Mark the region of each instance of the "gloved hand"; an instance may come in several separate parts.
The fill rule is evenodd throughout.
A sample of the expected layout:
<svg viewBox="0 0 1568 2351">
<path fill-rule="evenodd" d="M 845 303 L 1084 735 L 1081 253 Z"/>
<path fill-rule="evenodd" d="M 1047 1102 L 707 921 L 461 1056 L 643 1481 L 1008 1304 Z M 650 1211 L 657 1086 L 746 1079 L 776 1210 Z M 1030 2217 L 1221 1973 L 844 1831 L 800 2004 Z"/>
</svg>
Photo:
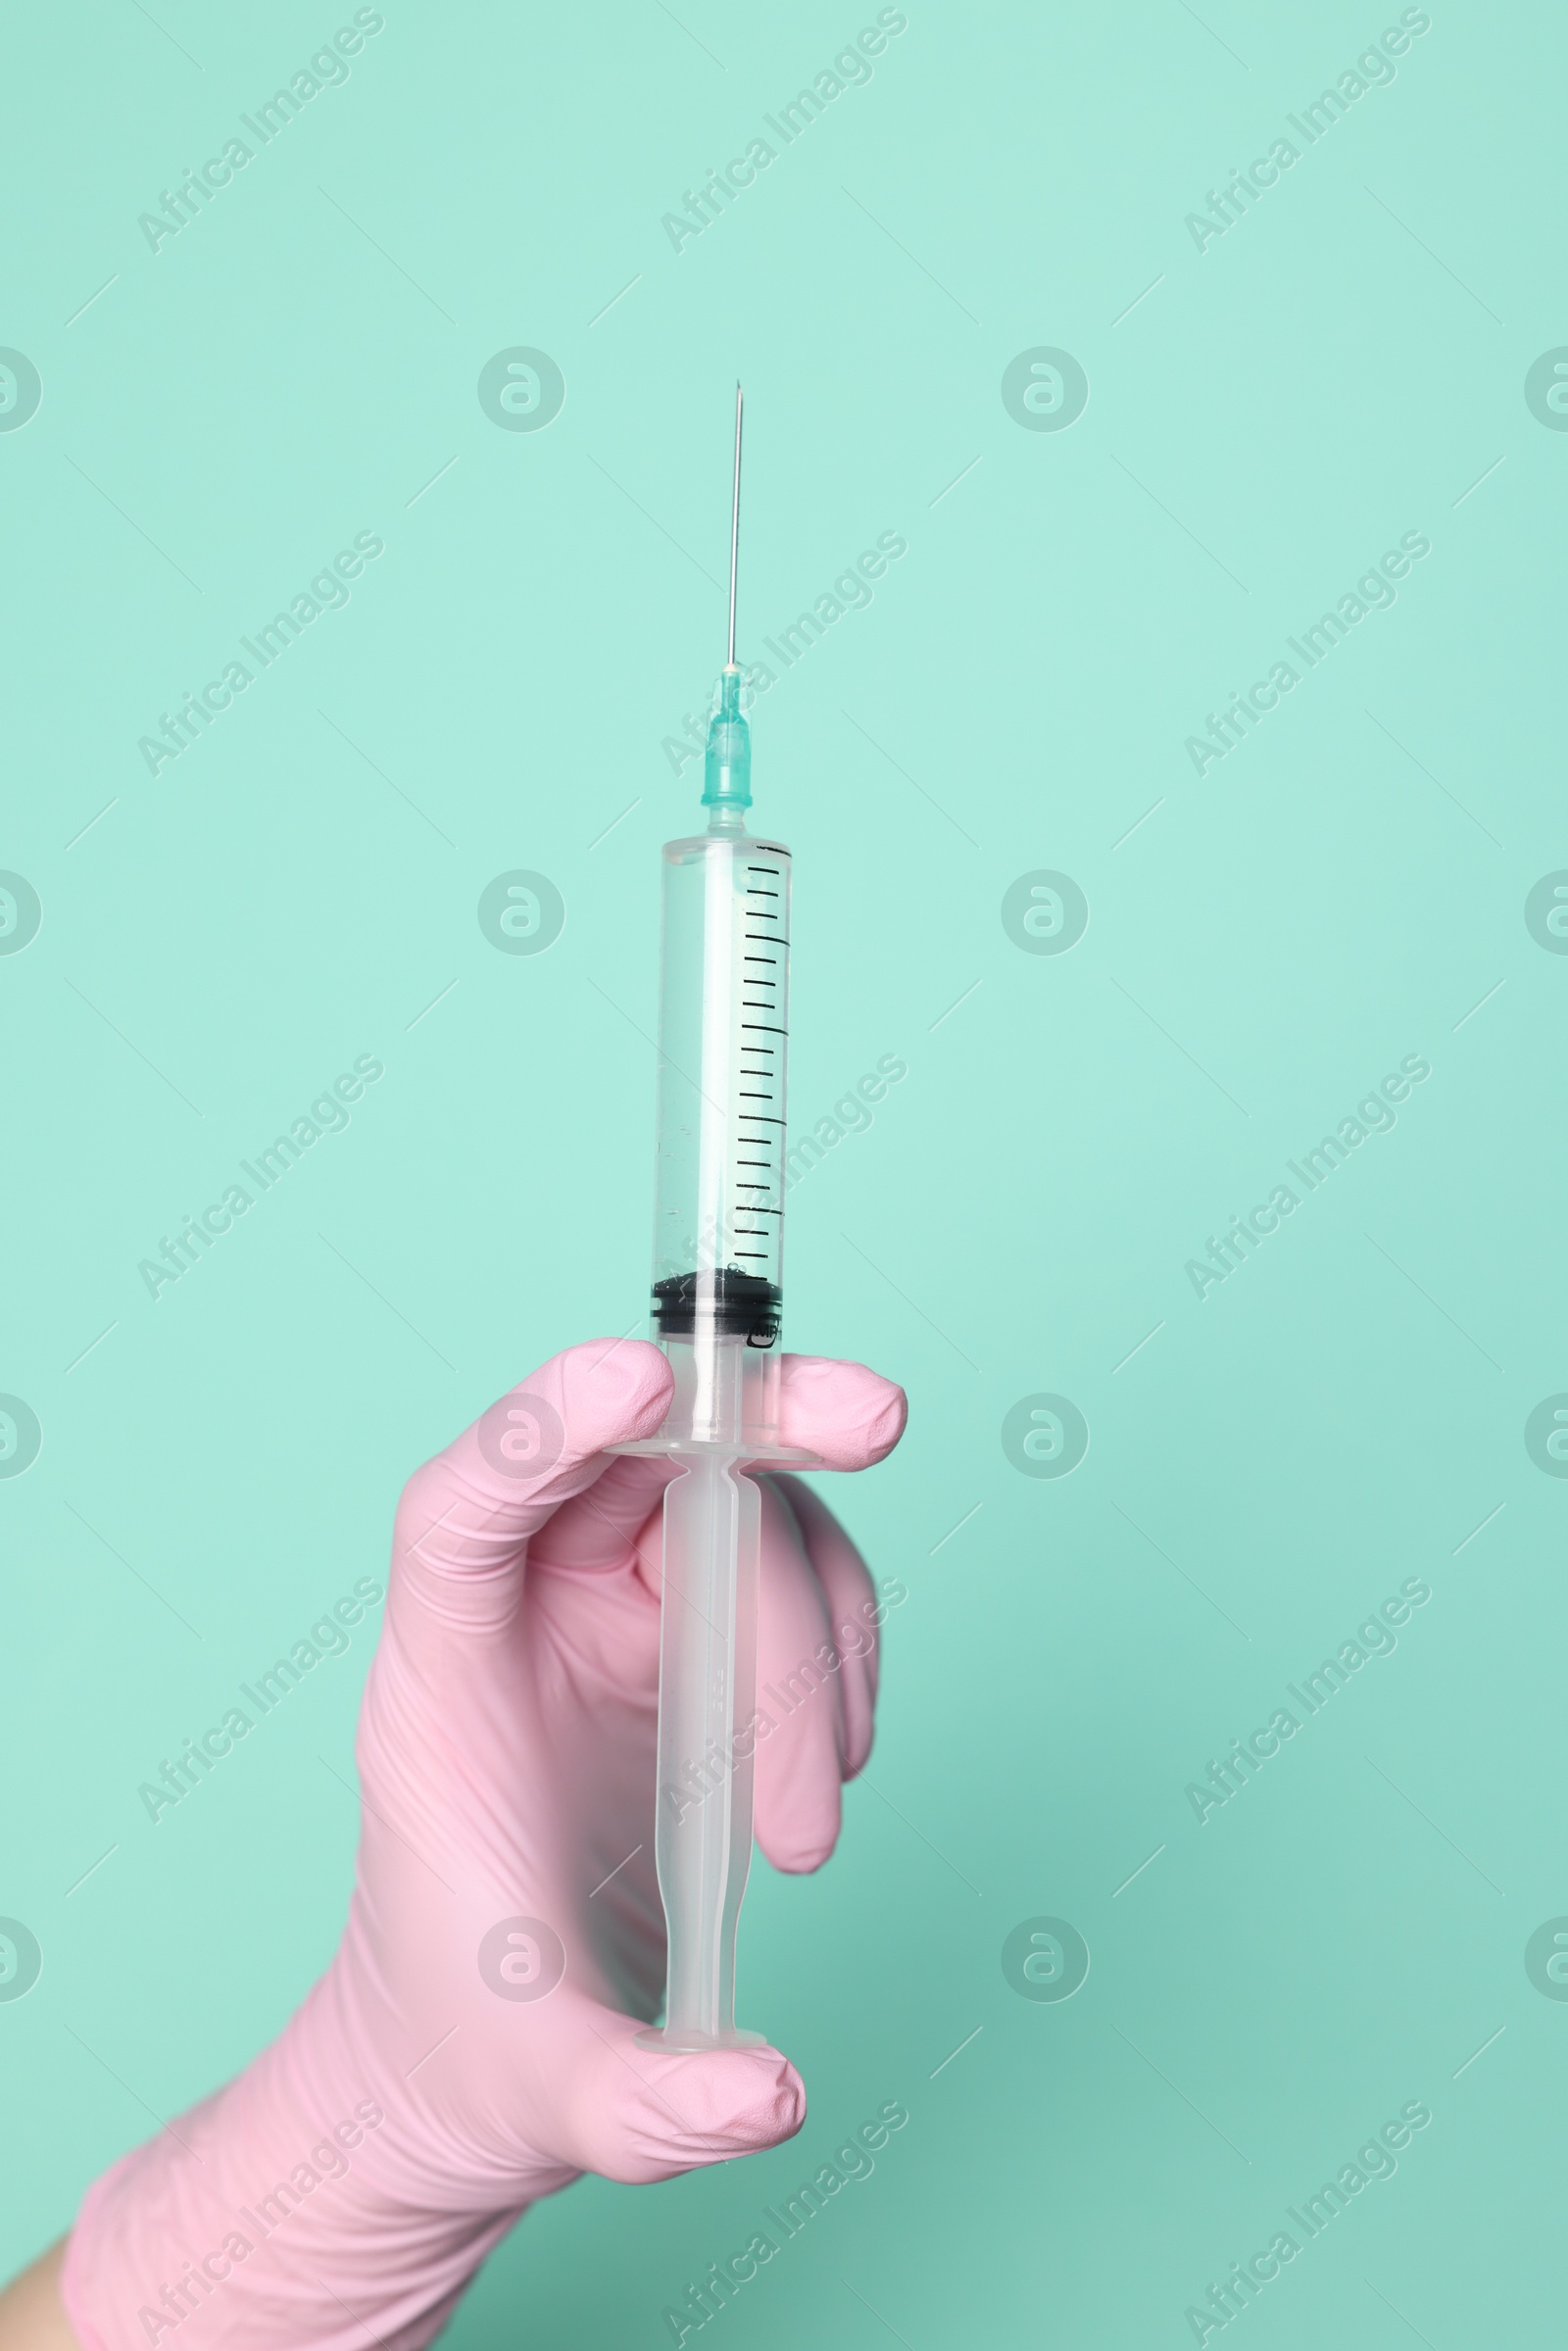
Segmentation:
<svg viewBox="0 0 1568 2351">
<path fill-rule="evenodd" d="M 217 2344 L 243 2351 L 363 2351 L 368 2328 L 389 2351 L 410 2351 L 435 2335 L 475 2268 L 528 2204 L 588 2169 L 632 2183 L 771 2146 L 801 2128 L 805 2089 L 789 2061 L 769 2048 L 669 2056 L 635 2045 L 662 1991 L 665 1938 L 653 1858 L 662 1459 L 606 1456 L 602 1448 L 657 1430 L 670 1395 L 666 1359 L 649 1343 L 599 1341 L 567 1349 L 522 1384 L 558 1413 L 565 1441 L 553 1466 L 519 1479 L 475 1425 L 409 1482 L 398 1511 L 384 1629 L 370 1671 L 357 1741 L 364 1818 L 355 1890 L 341 1949 L 286 2029 L 244 2074 L 113 2167 L 88 2192 L 66 2256 L 61 2292 L 83 2351 Z M 863 1562 L 821 1501 L 795 1479 L 764 1482 L 759 1685 L 789 1675 L 830 1641 L 842 1662 L 756 1749 L 756 1836 L 771 1862 L 790 1872 L 817 1868 L 837 1841 L 841 1785 L 870 1751 L 877 1610 Z M 781 1437 L 843 1469 L 884 1457 L 905 1424 L 903 1392 L 858 1365 L 785 1357 Z M 516 1997 L 554 1977 L 555 1943 L 532 1929 L 509 1946 L 507 1921 L 541 1922 L 564 1949 L 564 1973 L 544 1997 Z"/>
</svg>

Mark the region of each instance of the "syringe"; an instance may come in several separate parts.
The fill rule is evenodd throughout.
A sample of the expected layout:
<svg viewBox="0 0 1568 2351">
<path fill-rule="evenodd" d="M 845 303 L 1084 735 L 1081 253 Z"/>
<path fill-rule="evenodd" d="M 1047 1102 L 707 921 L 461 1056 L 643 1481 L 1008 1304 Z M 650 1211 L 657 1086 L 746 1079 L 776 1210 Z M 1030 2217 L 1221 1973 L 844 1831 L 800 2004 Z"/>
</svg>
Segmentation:
<svg viewBox="0 0 1568 2351">
<path fill-rule="evenodd" d="M 752 1844 L 760 1494 L 741 1464 L 807 1463 L 815 1457 L 780 1445 L 779 1410 L 791 857 L 783 845 L 747 834 L 751 749 L 734 645 L 743 395 L 737 384 L 728 643 L 708 734 L 703 805 L 710 810 L 708 832 L 663 846 L 658 1127 L 652 1333 L 674 1368 L 674 1396 L 661 1432 L 622 1450 L 667 1455 L 678 1472 L 663 1498 L 656 1858 L 669 1939 L 664 2028 L 638 2037 L 661 2049 L 694 2050 L 758 2042 L 734 2026 L 734 1945 Z"/>
</svg>

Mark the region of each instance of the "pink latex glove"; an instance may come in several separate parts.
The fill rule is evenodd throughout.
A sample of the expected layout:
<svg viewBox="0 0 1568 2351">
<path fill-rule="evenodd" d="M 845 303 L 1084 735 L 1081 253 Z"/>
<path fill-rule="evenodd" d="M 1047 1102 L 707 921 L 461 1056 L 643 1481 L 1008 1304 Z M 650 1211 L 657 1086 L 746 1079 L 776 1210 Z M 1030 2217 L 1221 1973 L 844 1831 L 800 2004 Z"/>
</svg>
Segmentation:
<svg viewBox="0 0 1568 2351">
<path fill-rule="evenodd" d="M 392 2351 L 428 2343 L 477 2266 L 528 2204 L 589 2169 L 624 2182 L 648 2181 L 780 2142 L 804 2122 L 805 2088 L 789 2061 L 769 2048 L 667 2057 L 634 2045 L 662 1997 L 665 1938 L 654 1865 L 660 1502 L 668 1471 L 657 1458 L 607 1458 L 601 1448 L 656 1430 L 671 1389 L 666 1359 L 647 1342 L 597 1341 L 560 1354 L 515 1390 L 554 1406 L 564 1440 L 552 1466 L 521 1476 L 495 1443 L 504 1402 L 410 1480 L 398 1511 L 385 1624 L 368 1684 L 357 1743 L 364 1815 L 355 1891 L 342 1946 L 286 2030 L 243 2074 L 119 2163 L 89 2189 L 66 2256 L 61 2296 L 84 2351 L 220 2344 L 239 2351 L 364 2351 L 369 2332 Z M 860 1557 L 819 1499 L 794 1479 L 764 1485 L 759 1683 L 777 1683 L 832 1641 L 843 1662 L 756 1749 L 756 1830 L 763 1852 L 782 1870 L 815 1869 L 834 1849 L 842 1785 L 868 1757 L 875 1685 L 874 1595 Z M 903 1391 L 856 1364 L 784 1358 L 782 1438 L 847 1470 L 883 1458 L 905 1424 Z"/>
</svg>

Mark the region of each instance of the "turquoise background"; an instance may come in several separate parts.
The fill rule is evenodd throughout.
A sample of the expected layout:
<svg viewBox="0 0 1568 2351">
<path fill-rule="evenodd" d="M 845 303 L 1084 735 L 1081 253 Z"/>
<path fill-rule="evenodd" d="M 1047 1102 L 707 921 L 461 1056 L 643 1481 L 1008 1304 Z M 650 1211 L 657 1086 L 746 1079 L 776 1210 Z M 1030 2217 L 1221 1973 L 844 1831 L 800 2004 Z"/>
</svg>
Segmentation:
<svg viewBox="0 0 1568 2351">
<path fill-rule="evenodd" d="M 44 1974 L 0 2015 L 0 2270 L 51 2240 L 99 2167 L 250 2057 L 329 1956 L 351 1881 L 353 1723 L 370 1627 L 178 1813 L 149 1823 L 136 1785 L 385 1554 L 400 1482 L 529 1367 L 574 1338 L 632 1327 L 647 1280 L 657 844 L 692 822 L 697 781 L 665 753 L 720 661 L 732 381 L 749 387 L 742 650 L 790 621 L 885 530 L 909 550 L 755 709 L 758 813 L 797 854 L 793 1099 L 802 1131 L 888 1053 L 909 1073 L 792 1196 L 787 1334 L 798 1348 L 861 1355 L 907 1385 L 911 1428 L 892 1462 L 832 1495 L 880 1575 L 899 1574 L 879 1743 L 833 1864 L 808 1884 L 757 1870 L 742 1928 L 743 2006 L 803 2067 L 812 2112 L 793 2146 L 651 2191 L 588 2181 L 536 2211 L 491 2263 L 450 2329 L 454 2345 L 658 2343 L 663 2309 L 885 2100 L 910 2123 L 717 2323 L 734 2345 L 1191 2342 L 1186 2311 L 1410 2100 L 1432 2124 L 1261 2296 L 1247 2323 L 1255 2347 L 1555 2342 L 1568 2012 L 1526 1978 L 1526 1939 L 1567 1907 L 1560 1719 L 1565 1488 L 1525 1451 L 1526 1415 L 1568 1383 L 1560 1221 L 1563 961 L 1526 930 L 1526 893 L 1567 860 L 1559 721 L 1565 440 L 1526 406 L 1526 369 L 1566 340 L 1559 13 L 1437 0 L 1427 32 L 1239 222 L 1200 252 L 1185 219 L 1398 17 L 1367 7 L 908 5 L 906 29 L 710 228 L 675 252 L 661 219 L 875 18 L 822 3 L 744 13 L 694 0 L 556 13 L 395 0 L 353 67 L 156 254 L 137 221 L 353 13 L 97 4 L 12 27 L 4 342 L 39 369 L 43 404 L 0 448 L 9 589 L 1 861 L 38 891 L 42 929 L 0 968 L 8 1086 L 1 1380 L 42 1422 L 37 1461 L 4 1481 L 1 1908 L 38 1935 Z M 136 1266 L 361 1053 L 386 1074 L 249 1218 L 154 1303 Z M 1200 1824 L 1186 1788 L 1410 1576 L 1432 1599 L 1238 1797 Z M 179 759 L 150 775 L 137 741 L 363 530 L 385 554 Z M 1406 1055 L 1432 1075 L 1240 1271 L 1200 1298 L 1183 1267 Z M 1184 741 L 1409 530 L 1432 552 L 1240 746 L 1199 777 Z M 548 874 L 567 912 L 548 954 L 499 955 L 475 919 L 482 889 L 512 867 Z M 1087 1938 L 1089 1979 L 1064 2004 L 1017 1997 L 999 1956 L 1015 1926 L 1050 1914 Z M 475 392 L 485 363 L 519 344 L 549 353 L 567 389 L 547 430 L 498 430 Z M 1009 885 L 1040 867 L 1074 877 L 1091 920 L 1068 954 L 1020 953 L 999 912 Z M 1008 363 L 1039 345 L 1074 355 L 1091 396 L 1069 430 L 1021 430 L 999 392 Z M 1041 1392 L 1071 1398 L 1091 1440 L 1070 1477 L 1021 1476 L 1000 1441 L 1007 1411 Z"/>
</svg>

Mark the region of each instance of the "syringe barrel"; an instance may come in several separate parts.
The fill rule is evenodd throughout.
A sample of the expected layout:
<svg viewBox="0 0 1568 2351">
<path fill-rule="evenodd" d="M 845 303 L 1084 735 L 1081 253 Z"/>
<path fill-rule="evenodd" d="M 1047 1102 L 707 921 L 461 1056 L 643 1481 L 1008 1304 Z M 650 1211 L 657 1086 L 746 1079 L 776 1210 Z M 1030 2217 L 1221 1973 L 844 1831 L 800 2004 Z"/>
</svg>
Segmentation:
<svg viewBox="0 0 1568 2351">
<path fill-rule="evenodd" d="M 777 1442 L 777 1367 L 781 1333 L 791 860 L 787 848 L 747 834 L 737 810 L 715 808 L 710 832 L 663 847 L 658 1129 L 652 1333 L 665 1347 L 676 1370 L 676 1395 L 663 1432 L 707 1443 Z"/>
</svg>

